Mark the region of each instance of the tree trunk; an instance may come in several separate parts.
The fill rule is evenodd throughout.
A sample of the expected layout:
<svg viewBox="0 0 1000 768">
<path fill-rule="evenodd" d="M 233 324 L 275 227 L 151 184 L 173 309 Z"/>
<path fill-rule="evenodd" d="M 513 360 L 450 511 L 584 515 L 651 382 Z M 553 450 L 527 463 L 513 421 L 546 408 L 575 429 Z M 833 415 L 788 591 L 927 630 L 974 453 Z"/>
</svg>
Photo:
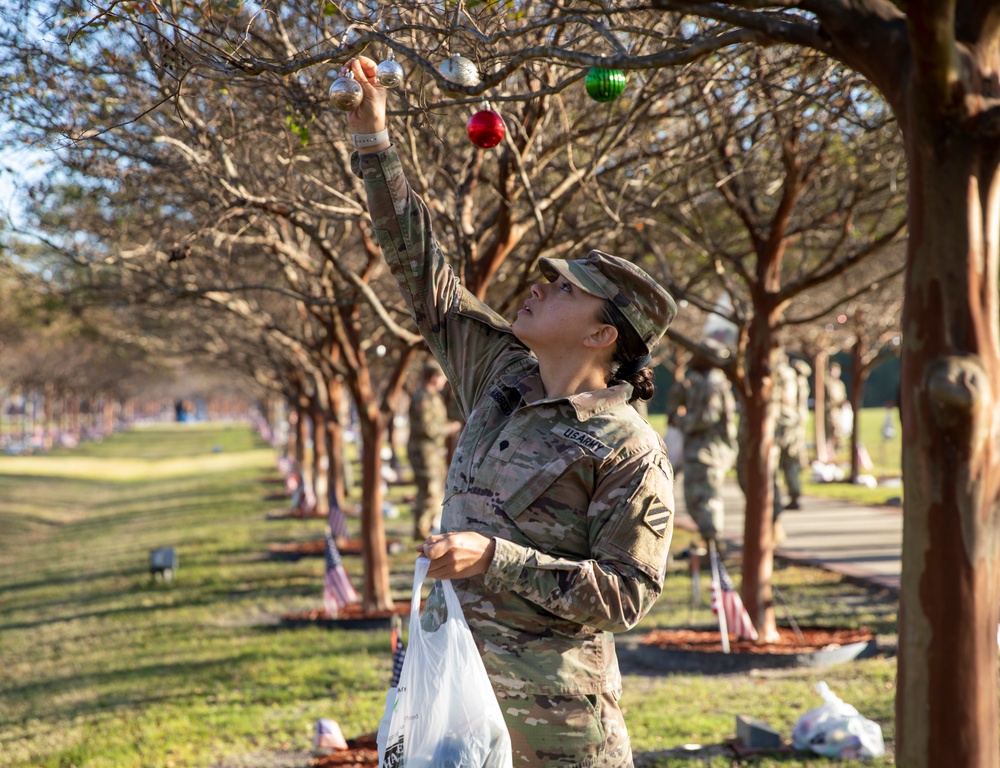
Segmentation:
<svg viewBox="0 0 1000 768">
<path fill-rule="evenodd" d="M 755 319 L 750 331 L 746 357 L 747 384 L 744 388 L 742 420 L 746 419 L 746 426 L 740 425 L 745 434 L 741 457 L 746 503 L 744 526 L 743 569 L 741 597 L 763 643 L 777 639 L 777 634 L 771 582 L 773 569 L 773 478 L 775 470 L 774 439 L 774 416 L 771 406 L 771 391 L 773 387 L 770 334 L 765 317 L 760 317 L 760 323 Z"/>
<path fill-rule="evenodd" d="M 326 437 L 326 443 L 329 460 L 328 476 L 330 507 L 343 511 L 346 503 L 346 491 L 344 477 L 344 457 L 343 426 L 341 419 L 344 403 L 344 393 L 343 384 L 334 378 L 329 378 L 327 383 L 330 417 L 327 422 Z"/>
<path fill-rule="evenodd" d="M 304 483 L 306 478 L 305 470 L 306 458 L 306 450 L 308 430 L 308 420 L 300 402 L 297 402 L 294 408 L 295 421 L 293 426 L 294 434 L 294 453 L 295 467 Z"/>
<path fill-rule="evenodd" d="M 329 489 L 328 484 L 329 458 L 327 452 L 327 431 L 328 415 L 319 397 L 312 399 L 310 410 L 313 451 L 312 460 L 312 484 L 315 500 L 314 512 L 325 517 L 329 512 Z"/>
<path fill-rule="evenodd" d="M 1000 409 L 1000 341 L 998 337 L 998 218 L 1000 211 L 997 140 L 991 136 L 960 133 L 941 118 L 919 114 L 904 123 L 910 176 L 910 231 L 903 328 L 901 404 L 905 498 L 897 699 L 897 763 L 908 768 L 999 768 L 997 627 L 1000 609 L 1000 564 L 998 560 L 998 508 Z"/>
<path fill-rule="evenodd" d="M 383 502 L 381 469 L 382 465 L 381 451 L 385 436 L 384 420 L 373 401 L 368 407 L 358 407 L 359 423 L 362 441 L 362 502 L 361 506 L 362 546 L 364 565 L 364 582 L 362 594 L 363 607 L 366 612 L 383 611 L 393 607 L 391 593 L 383 513 Z"/>
<path fill-rule="evenodd" d="M 104 432 L 106 436 L 112 435 L 115 430 L 115 400 L 111 395 L 107 395 L 104 400 L 103 411 L 103 416 Z"/>
<path fill-rule="evenodd" d="M 864 447 L 860 440 L 859 432 L 860 416 L 864 395 L 864 389 L 870 373 L 870 368 L 862 368 L 859 372 L 855 374 L 852 368 L 851 383 L 851 390 L 849 401 L 853 409 L 852 418 L 852 433 L 850 437 L 851 461 L 851 467 L 850 482 L 856 484 L 861 473 L 861 460 L 860 451 Z"/>
<path fill-rule="evenodd" d="M 289 399 L 286 404 L 288 429 L 286 437 L 285 456 L 295 462 L 295 471 L 299 470 L 297 463 L 298 459 L 299 443 L 299 437 L 297 428 L 299 417 L 295 400 Z"/>
</svg>

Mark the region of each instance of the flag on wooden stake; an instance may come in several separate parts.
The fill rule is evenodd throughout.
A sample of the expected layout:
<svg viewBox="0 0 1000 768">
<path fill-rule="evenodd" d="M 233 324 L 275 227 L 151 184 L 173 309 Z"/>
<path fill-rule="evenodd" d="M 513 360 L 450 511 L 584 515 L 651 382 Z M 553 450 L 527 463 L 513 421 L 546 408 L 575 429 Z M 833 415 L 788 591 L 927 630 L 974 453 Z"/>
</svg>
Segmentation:
<svg viewBox="0 0 1000 768">
<path fill-rule="evenodd" d="M 710 547 L 710 552 L 712 569 L 711 604 L 712 611 L 719 614 L 719 605 L 722 605 L 726 629 L 740 639 L 758 640 L 758 634 L 743 603 L 714 547 Z"/>
</svg>

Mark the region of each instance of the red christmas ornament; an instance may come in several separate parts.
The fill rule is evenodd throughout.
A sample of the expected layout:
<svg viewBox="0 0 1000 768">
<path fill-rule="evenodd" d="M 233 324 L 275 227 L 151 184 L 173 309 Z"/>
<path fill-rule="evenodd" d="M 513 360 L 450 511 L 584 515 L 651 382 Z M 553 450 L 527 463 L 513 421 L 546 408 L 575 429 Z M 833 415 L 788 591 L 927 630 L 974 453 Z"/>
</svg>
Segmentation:
<svg viewBox="0 0 1000 768">
<path fill-rule="evenodd" d="M 489 109 L 484 109 L 472 115 L 467 124 L 467 133 L 472 143 L 478 147 L 486 149 L 497 146 L 502 140 L 506 131 L 505 123 L 498 113 Z"/>
</svg>

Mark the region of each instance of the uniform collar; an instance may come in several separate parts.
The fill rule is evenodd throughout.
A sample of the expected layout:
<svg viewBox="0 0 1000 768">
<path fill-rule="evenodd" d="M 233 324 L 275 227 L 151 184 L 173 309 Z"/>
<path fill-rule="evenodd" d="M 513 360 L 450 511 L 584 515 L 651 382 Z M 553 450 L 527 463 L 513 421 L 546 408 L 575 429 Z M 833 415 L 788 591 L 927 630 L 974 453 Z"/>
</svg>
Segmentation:
<svg viewBox="0 0 1000 768">
<path fill-rule="evenodd" d="M 524 403 L 531 406 L 553 403 L 567 402 L 574 410 L 579 421 L 586 421 L 592 417 L 620 404 L 627 403 L 633 392 L 632 384 L 621 382 L 602 389 L 569 396 L 549 398 L 545 396 L 541 379 L 536 368 L 526 373 L 511 373 L 501 376 L 501 382 L 506 386 L 516 389 L 520 394 Z"/>
</svg>

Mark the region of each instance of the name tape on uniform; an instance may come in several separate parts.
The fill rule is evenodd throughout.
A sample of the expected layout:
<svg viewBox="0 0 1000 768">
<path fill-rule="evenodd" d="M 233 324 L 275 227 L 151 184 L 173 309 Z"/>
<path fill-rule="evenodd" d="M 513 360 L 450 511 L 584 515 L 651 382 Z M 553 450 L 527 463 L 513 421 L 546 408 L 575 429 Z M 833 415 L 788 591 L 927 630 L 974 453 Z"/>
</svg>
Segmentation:
<svg viewBox="0 0 1000 768">
<path fill-rule="evenodd" d="M 552 431 L 582 446 L 603 459 L 612 454 L 612 449 L 607 445 L 588 433 L 566 424 L 557 424 Z"/>
</svg>

